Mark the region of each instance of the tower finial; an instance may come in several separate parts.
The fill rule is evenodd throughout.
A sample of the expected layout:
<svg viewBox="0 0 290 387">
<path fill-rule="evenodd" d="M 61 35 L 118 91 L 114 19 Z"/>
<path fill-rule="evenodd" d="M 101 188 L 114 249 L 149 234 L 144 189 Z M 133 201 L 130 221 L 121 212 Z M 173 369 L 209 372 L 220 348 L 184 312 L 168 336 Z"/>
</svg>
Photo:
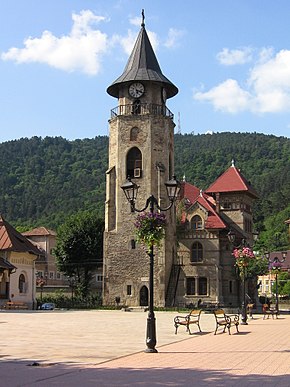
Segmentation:
<svg viewBox="0 0 290 387">
<path fill-rule="evenodd" d="M 144 23 L 145 19 L 144 10 L 143 8 L 141 13 L 142 17 L 142 20 L 141 27 L 145 27 L 145 21 Z"/>
<path fill-rule="evenodd" d="M 232 165 L 230 166 L 235 167 L 235 160 L 233 158 L 231 163 Z"/>
</svg>

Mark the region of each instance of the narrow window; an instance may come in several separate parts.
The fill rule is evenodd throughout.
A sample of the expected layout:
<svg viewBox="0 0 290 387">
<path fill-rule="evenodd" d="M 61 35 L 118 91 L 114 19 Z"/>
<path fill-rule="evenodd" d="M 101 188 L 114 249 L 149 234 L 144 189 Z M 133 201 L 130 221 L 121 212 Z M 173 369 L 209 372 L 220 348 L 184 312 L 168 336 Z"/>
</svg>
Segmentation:
<svg viewBox="0 0 290 387">
<path fill-rule="evenodd" d="M 136 249 L 136 241 L 133 239 L 131 239 L 131 249 Z"/>
<path fill-rule="evenodd" d="M 19 285 L 18 283 L 19 287 L 18 285 L 19 289 L 19 293 L 25 293 L 26 289 L 25 284 L 25 277 L 22 273 L 19 277 Z"/>
<path fill-rule="evenodd" d="M 203 247 L 201 243 L 199 242 L 194 242 L 192 246 L 191 257 L 191 261 L 192 263 L 201 262 L 203 261 Z"/>
<path fill-rule="evenodd" d="M 127 295 L 130 296 L 132 295 L 132 285 L 127 285 Z"/>
<path fill-rule="evenodd" d="M 141 113 L 141 104 L 140 100 L 135 100 L 132 107 L 132 114 L 133 114 L 137 115 Z"/>
<path fill-rule="evenodd" d="M 137 141 L 138 137 L 139 129 L 137 127 L 133 127 L 130 132 L 130 141 Z"/>
<path fill-rule="evenodd" d="M 198 283 L 198 294 L 201 295 L 207 295 L 207 278 L 205 277 L 200 277 Z"/>
<path fill-rule="evenodd" d="M 231 279 L 229 282 L 229 293 L 232 293 L 233 291 L 233 284 Z"/>
<path fill-rule="evenodd" d="M 195 278 L 186 278 L 186 294 L 189 295 L 195 295 Z"/>
</svg>

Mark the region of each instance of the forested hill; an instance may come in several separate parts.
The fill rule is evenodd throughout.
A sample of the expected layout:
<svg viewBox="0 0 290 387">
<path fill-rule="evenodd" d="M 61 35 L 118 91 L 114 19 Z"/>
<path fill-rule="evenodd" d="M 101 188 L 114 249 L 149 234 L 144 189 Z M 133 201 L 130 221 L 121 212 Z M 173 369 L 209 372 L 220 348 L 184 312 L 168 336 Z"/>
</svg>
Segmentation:
<svg viewBox="0 0 290 387">
<path fill-rule="evenodd" d="M 71 213 L 84 209 L 97 209 L 102 216 L 105 197 L 105 174 L 108 164 L 108 139 L 105 135 L 91 139 L 69 141 L 60 137 L 53 138 L 49 137 L 44 138 L 36 137 L 29 139 L 25 138 L 0 144 L 1 171 L 0 176 L 0 211 L 9 222 L 16 226 L 33 226 L 42 225 L 55 228 Z M 235 164 L 252 184 L 258 192 L 261 198 L 256 207 L 256 220 L 261 228 L 264 219 L 283 210 L 282 217 L 290 218 L 289 206 L 290 202 L 290 139 L 253 133 L 218 133 L 210 135 L 175 135 L 175 172 L 180 179 L 184 174 L 187 181 L 205 189 L 223 172 L 231 165 L 231 160 L 235 159 Z"/>
</svg>

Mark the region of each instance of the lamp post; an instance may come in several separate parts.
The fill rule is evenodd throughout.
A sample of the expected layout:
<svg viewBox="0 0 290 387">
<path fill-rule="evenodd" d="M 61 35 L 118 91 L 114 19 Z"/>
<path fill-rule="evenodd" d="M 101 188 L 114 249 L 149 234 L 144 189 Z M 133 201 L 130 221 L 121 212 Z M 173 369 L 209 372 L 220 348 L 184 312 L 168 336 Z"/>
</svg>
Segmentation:
<svg viewBox="0 0 290 387">
<path fill-rule="evenodd" d="M 282 264 L 285 260 L 288 252 L 284 251 L 282 253 L 282 259 L 279 259 L 277 256 L 273 258 L 273 260 L 270 259 L 270 254 L 269 252 L 265 253 L 265 255 L 269 263 L 269 268 L 275 275 L 275 308 L 278 314 L 279 310 L 279 304 L 278 285 L 278 273 L 280 272 L 282 265 Z"/>
<path fill-rule="evenodd" d="M 242 297 L 241 312 L 242 318 L 241 325 L 248 325 L 247 320 L 247 313 L 246 290 L 246 285 L 245 281 L 246 279 L 246 268 L 248 265 L 248 259 L 242 259 L 241 257 L 240 262 L 238 258 L 237 261 L 237 265 L 239 268 L 242 280 Z M 245 239 L 242 239 L 240 245 L 235 246 L 234 243 L 235 243 L 236 235 L 231 230 L 228 234 L 228 238 L 231 243 L 234 247 L 234 252 L 239 250 L 242 249 L 242 252 L 249 253 L 251 257 L 255 257 L 247 242 Z M 258 236 L 258 234 L 254 232 L 253 233 L 253 239 L 256 240 Z M 248 251 L 246 250 L 244 249 L 248 249 Z"/>
<path fill-rule="evenodd" d="M 143 209 L 137 209 L 135 205 L 139 186 L 131 181 L 131 177 L 128 177 L 127 181 L 121 186 L 127 199 L 130 204 L 131 212 L 144 212 L 149 206 L 150 213 L 153 214 L 155 206 L 159 211 L 165 211 L 169 210 L 172 206 L 178 195 L 180 188 L 180 183 L 176 179 L 174 175 L 173 178 L 165 183 L 166 188 L 168 197 L 170 202 L 169 206 L 165 208 L 160 207 L 157 200 L 153 195 L 149 196 Z M 154 311 L 154 246 L 152 243 L 147 253 L 150 257 L 149 278 L 149 306 L 147 322 L 146 343 L 147 347 L 145 352 L 154 353 L 158 352 L 155 347 L 157 342 L 156 337 L 156 321 Z"/>
</svg>

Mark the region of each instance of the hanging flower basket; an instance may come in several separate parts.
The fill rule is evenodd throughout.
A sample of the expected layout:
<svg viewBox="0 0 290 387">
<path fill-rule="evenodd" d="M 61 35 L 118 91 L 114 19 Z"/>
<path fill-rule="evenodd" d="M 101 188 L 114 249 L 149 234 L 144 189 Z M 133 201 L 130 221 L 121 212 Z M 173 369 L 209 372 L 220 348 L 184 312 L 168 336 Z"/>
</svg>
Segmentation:
<svg viewBox="0 0 290 387">
<path fill-rule="evenodd" d="M 277 262 L 274 261 L 269 264 L 269 269 L 273 275 L 274 273 L 275 275 L 280 273 L 280 271 L 281 273 L 282 263 L 277 261 Z"/>
<path fill-rule="evenodd" d="M 137 230 L 136 232 L 137 240 L 138 241 L 143 243 L 149 248 L 154 245 L 159 246 L 161 241 L 164 237 L 165 233 L 166 219 L 165 215 L 163 213 L 159 213 L 143 212 L 137 216 L 136 222 L 134 224 Z"/>
<path fill-rule="evenodd" d="M 255 256 L 251 248 L 247 247 L 242 247 L 244 248 L 238 248 L 234 249 L 233 254 L 236 260 L 236 266 L 238 266 L 240 268 L 247 267 L 249 264 L 250 260 L 255 258 Z"/>
</svg>

